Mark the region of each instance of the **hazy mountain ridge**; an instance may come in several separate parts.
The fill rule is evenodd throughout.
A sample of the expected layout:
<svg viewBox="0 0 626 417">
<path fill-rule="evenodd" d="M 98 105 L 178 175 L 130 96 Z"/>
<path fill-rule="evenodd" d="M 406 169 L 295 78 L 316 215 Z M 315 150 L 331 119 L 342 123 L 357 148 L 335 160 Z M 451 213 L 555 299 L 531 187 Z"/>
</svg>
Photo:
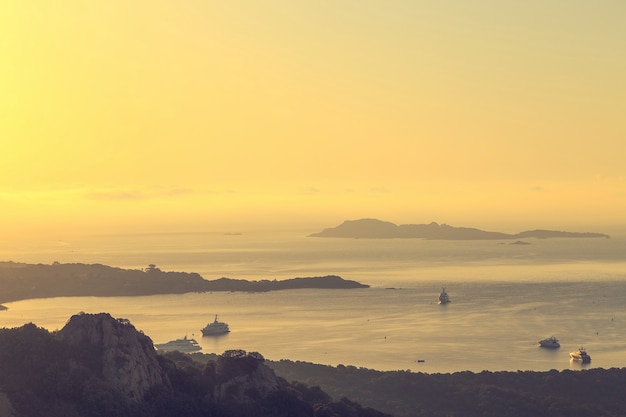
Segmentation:
<svg viewBox="0 0 626 417">
<path fill-rule="evenodd" d="M 536 238 L 540 239 L 551 238 L 609 238 L 610 236 L 602 233 L 586 232 L 585 233 L 547 230 L 533 230 L 512 234 L 480 230 L 475 228 L 457 227 L 434 222 L 427 224 L 411 224 L 397 225 L 391 222 L 374 219 L 362 219 L 358 220 L 347 220 L 335 227 L 325 229 L 320 232 L 310 234 L 309 237 L 362 238 L 381 239 L 386 238 L 417 238 L 431 240 L 503 240 L 525 238 Z"/>
<path fill-rule="evenodd" d="M 307 277 L 282 280 L 265 280 L 253 281 L 225 278 L 207 280 L 197 273 L 175 272 L 164 272 L 152 264 L 144 270 L 130 270 L 98 264 L 29 264 L 10 262 L 0 262 L 0 302 L 5 302 L 26 299 L 65 296 L 129 296 L 163 294 L 179 294 L 191 292 L 234 291 L 260 292 L 277 290 L 307 288 L 342 289 L 366 288 L 370 286 L 333 275 L 318 277 Z"/>
</svg>

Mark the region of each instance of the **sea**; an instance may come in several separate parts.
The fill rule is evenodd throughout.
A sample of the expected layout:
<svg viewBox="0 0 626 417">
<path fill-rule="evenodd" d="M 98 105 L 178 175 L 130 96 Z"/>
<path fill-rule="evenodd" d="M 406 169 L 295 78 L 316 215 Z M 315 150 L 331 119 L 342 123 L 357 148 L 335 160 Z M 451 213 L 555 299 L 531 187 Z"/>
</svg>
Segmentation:
<svg viewBox="0 0 626 417">
<path fill-rule="evenodd" d="M 621 368 L 626 366 L 626 234 L 602 238 L 526 239 L 522 241 L 433 241 L 417 239 L 346 239 L 309 237 L 305 230 L 285 231 L 262 230 L 249 232 L 216 232 L 104 235 L 54 241 L 0 242 L 0 260 L 30 263 L 72 263 L 103 264 L 121 268 L 140 269 L 152 264 L 165 271 L 197 272 L 209 280 L 225 277 L 252 280 L 338 275 L 346 279 L 368 284 L 370 288 L 345 290 L 315 289 L 284 290 L 261 293 L 218 292 L 132 297 L 60 297 L 3 303 L 9 310 L 0 311 L 0 327 L 12 328 L 31 322 L 50 331 L 61 329 L 73 314 L 106 312 L 115 317 L 127 319 L 157 344 L 185 336 L 196 338 L 205 353 L 221 353 L 231 348 L 260 353 L 269 360 L 287 359 L 334 366 L 341 365 L 388 371 L 400 370 L 427 373 L 572 370 L 595 368 Z M 231 327 L 229 335 L 203 337 L 200 330 L 216 316 Z M 591 363 L 583 365 L 569 360 L 569 352 L 583 346 L 591 356 Z M 562 345 L 559 349 L 538 348 L 539 339 L 555 335 Z M 446 305 L 437 304 L 438 294 L 445 287 L 452 301 Z"/>
</svg>

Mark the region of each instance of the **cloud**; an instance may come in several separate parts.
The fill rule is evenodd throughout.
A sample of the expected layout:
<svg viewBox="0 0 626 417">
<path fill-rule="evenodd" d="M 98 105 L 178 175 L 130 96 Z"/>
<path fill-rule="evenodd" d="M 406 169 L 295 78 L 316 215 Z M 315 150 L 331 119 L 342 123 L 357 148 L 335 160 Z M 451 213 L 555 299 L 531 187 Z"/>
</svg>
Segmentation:
<svg viewBox="0 0 626 417">
<path fill-rule="evenodd" d="M 84 194 L 86 198 L 90 200 L 111 201 L 118 201 L 122 202 L 127 201 L 141 201 L 157 199 L 172 199 L 197 194 L 193 189 L 180 187 L 150 187 L 152 188 L 140 189 L 112 189 L 89 191 Z"/>
<path fill-rule="evenodd" d="M 389 193 L 392 191 L 386 187 L 382 186 L 380 187 L 370 187 L 369 191 L 373 193 Z"/>
<path fill-rule="evenodd" d="M 92 200 L 120 201 L 131 201 L 144 200 L 148 198 L 140 191 L 136 190 L 132 190 L 130 191 L 101 191 L 89 192 L 85 194 L 86 198 Z"/>
</svg>

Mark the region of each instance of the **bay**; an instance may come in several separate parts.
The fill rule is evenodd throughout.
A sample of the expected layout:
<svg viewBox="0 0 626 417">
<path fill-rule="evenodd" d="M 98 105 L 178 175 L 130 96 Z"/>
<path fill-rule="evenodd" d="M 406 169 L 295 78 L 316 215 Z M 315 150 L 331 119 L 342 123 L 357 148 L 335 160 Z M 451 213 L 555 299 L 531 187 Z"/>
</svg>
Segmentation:
<svg viewBox="0 0 626 417">
<path fill-rule="evenodd" d="M 141 268 L 152 262 L 165 270 L 199 272 L 204 278 L 277 279 L 334 274 L 371 285 L 368 289 L 350 290 L 293 290 L 264 293 L 198 293 L 136 297 L 88 297 L 39 299 L 5 303 L 9 309 L 0 313 L 0 327 L 14 327 L 30 322 L 51 330 L 60 329 L 72 314 L 107 312 L 115 317 L 128 319 L 157 344 L 186 335 L 197 339 L 205 352 L 221 353 L 229 348 L 256 351 L 273 360 L 288 359 L 331 365 L 343 364 L 382 370 L 406 370 L 431 373 L 567 369 L 582 369 L 581 365 L 570 362 L 568 353 L 583 345 L 592 357 L 592 363 L 584 367 L 623 367 L 626 360 L 626 246 L 623 238 L 529 240 L 529 245 L 513 245 L 505 241 L 456 241 L 316 239 L 293 233 L 256 233 L 247 235 L 208 233 L 149 235 L 99 236 L 76 241 L 46 242 L 14 248 L 0 247 L 3 258 L 20 262 L 65 262 L 98 263 L 127 268 Z M 223 337 L 201 337 L 200 329 L 217 315 L 229 324 L 233 332 Z M 561 349 L 552 350 L 537 348 L 537 341 L 554 334 L 561 342 Z M 437 304 L 438 293 L 445 285 L 453 303 L 443 306 Z"/>
</svg>

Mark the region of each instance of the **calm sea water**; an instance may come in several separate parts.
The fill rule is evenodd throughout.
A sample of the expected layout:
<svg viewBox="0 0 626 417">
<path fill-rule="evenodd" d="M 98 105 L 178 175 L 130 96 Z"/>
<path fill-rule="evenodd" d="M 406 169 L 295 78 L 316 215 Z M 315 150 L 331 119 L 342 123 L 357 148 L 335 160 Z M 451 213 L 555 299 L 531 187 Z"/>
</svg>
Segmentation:
<svg viewBox="0 0 626 417">
<path fill-rule="evenodd" d="M 626 367 L 626 238 L 527 240 L 528 245 L 514 245 L 507 241 L 482 241 L 460 242 L 405 240 L 365 240 L 308 238 L 303 234 L 194 234 L 101 236 L 76 241 L 42 242 L 15 247 L 0 246 L 0 258 L 22 262 L 44 263 L 59 262 L 99 263 L 126 268 L 142 268 L 152 262 L 164 270 L 198 272 L 206 278 L 278 279 L 333 274 L 372 285 L 368 290 L 299 290 L 264 293 L 214 293 L 104 298 L 90 297 L 42 299 L 7 303 L 9 310 L 0 313 L 0 326 L 12 327 L 31 322 L 51 330 L 61 328 L 72 314 L 105 312 L 128 319 L 157 343 L 184 336 L 195 337 L 206 352 L 220 353 L 230 348 L 257 351 L 273 361 L 283 358 L 333 365 L 341 364 L 384 370 L 409 370 L 433 373 L 472 371 L 578 369 L 582 366 L 569 361 L 569 352 L 583 345 L 593 358 L 589 367 Z M 217 315 L 229 324 L 233 332 L 223 337 L 202 337 L 200 329 Z M 562 342 L 559 350 L 539 349 L 536 341 L 554 334 Z M 442 286 L 446 286 L 453 303 L 442 307 L 435 302 Z"/>
</svg>

